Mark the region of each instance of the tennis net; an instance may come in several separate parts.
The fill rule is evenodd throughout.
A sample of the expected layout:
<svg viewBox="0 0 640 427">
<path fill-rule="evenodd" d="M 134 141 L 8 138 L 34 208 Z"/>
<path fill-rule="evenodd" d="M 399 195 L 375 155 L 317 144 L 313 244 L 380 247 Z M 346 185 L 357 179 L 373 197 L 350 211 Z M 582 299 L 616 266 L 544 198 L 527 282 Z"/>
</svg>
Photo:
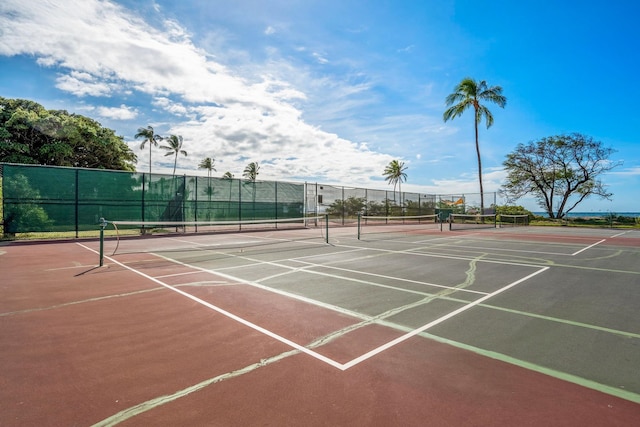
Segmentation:
<svg viewBox="0 0 640 427">
<path fill-rule="evenodd" d="M 499 214 L 499 223 L 501 227 L 514 226 L 529 226 L 529 216 L 526 214 Z"/>
<path fill-rule="evenodd" d="M 125 253 L 200 250 L 214 248 L 218 250 L 279 244 L 301 240 L 314 240 L 328 244 L 328 223 L 325 215 L 309 217 L 278 219 L 262 219 L 235 221 L 131 221 L 101 219 L 100 224 L 102 230 L 112 228 L 116 231 L 116 236 L 108 239 L 101 233 L 100 241 L 102 262 L 103 252 L 111 256 Z"/>
<path fill-rule="evenodd" d="M 496 220 L 496 214 L 450 214 L 449 219 L 449 229 L 452 230 L 472 229 L 487 228 L 496 228 L 497 225 Z"/>
<path fill-rule="evenodd" d="M 360 215 L 358 218 L 358 240 L 366 233 L 368 235 L 380 233 L 393 233 L 418 234 L 426 230 L 432 231 L 435 230 L 442 230 L 442 224 L 437 214 L 431 214 L 429 215 L 403 216 L 370 216 Z"/>
</svg>

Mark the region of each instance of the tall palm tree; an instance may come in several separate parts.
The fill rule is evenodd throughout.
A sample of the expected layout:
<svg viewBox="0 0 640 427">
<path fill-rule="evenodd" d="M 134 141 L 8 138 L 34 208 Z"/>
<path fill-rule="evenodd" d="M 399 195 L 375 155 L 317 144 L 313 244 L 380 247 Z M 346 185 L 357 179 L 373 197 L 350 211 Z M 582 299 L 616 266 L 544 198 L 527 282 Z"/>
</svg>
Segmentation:
<svg viewBox="0 0 640 427">
<path fill-rule="evenodd" d="M 211 172 L 216 170 L 214 166 L 215 161 L 216 160 L 209 157 L 203 159 L 199 165 L 199 169 L 206 169 L 208 174 L 208 185 L 207 192 L 210 202 L 213 193 L 213 189 L 211 186 Z"/>
<path fill-rule="evenodd" d="M 152 146 L 158 147 L 158 142 L 162 141 L 163 137 L 155 133 L 152 126 L 147 126 L 146 128 L 140 127 L 137 132 L 134 136 L 135 139 L 144 138 L 139 148 L 143 150 L 145 145 L 148 141 L 149 145 L 150 156 L 149 159 L 149 174 L 151 174 L 151 152 Z"/>
<path fill-rule="evenodd" d="M 186 156 L 188 155 L 186 151 L 182 149 L 183 141 L 183 137 L 179 135 L 178 136 L 174 135 L 171 135 L 165 139 L 168 141 L 168 145 L 159 147 L 169 151 L 164 155 L 167 156 L 174 155 L 174 164 L 173 175 L 175 175 L 176 168 L 177 164 L 177 159 L 179 154 Z"/>
<path fill-rule="evenodd" d="M 252 182 L 255 182 L 260 168 L 258 162 L 250 162 L 245 168 L 243 172 L 243 176 L 247 179 Z"/>
<path fill-rule="evenodd" d="M 203 159 L 199 165 L 199 169 L 206 169 L 208 174 L 209 179 L 211 176 L 211 172 L 216 170 L 214 166 L 215 161 L 216 160 L 209 157 Z"/>
<path fill-rule="evenodd" d="M 385 176 L 385 180 L 394 185 L 394 204 L 396 200 L 395 194 L 396 196 L 395 190 L 397 185 L 401 194 L 401 182 L 406 181 L 407 175 L 405 171 L 407 168 L 404 163 L 397 160 L 393 160 L 384 168 L 383 176 Z"/>
<path fill-rule="evenodd" d="M 255 212 L 256 190 L 256 185 L 255 185 L 259 169 L 260 169 L 258 162 L 250 162 L 245 168 L 243 172 L 243 176 L 252 184 L 252 198 L 254 214 L 255 219 Z"/>
<path fill-rule="evenodd" d="M 229 171 L 228 171 L 223 174 L 222 179 L 230 181 L 229 184 L 229 198 L 228 207 L 230 213 L 231 211 L 231 205 L 232 195 L 233 183 L 231 182 L 234 178 L 234 175 Z"/>
<path fill-rule="evenodd" d="M 444 111 L 443 118 L 445 122 L 461 115 L 466 110 L 473 107 L 475 114 L 475 144 L 477 156 L 481 204 L 481 213 L 484 213 L 484 206 L 481 159 L 478 138 L 478 125 L 484 116 L 486 122 L 487 130 L 493 123 L 493 115 L 481 102 L 486 101 L 494 103 L 503 109 L 506 104 L 507 100 L 502 94 L 502 86 L 493 86 L 489 87 L 485 81 L 476 81 L 470 78 L 465 78 L 455 87 L 454 92 L 447 96 L 446 101 L 446 105 L 450 107 Z"/>
</svg>

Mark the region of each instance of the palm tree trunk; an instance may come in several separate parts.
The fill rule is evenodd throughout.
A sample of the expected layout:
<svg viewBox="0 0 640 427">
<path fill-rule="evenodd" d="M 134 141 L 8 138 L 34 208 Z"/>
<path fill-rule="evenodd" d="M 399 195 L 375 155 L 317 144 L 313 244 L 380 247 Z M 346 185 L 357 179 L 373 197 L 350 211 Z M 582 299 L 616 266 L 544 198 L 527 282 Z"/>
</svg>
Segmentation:
<svg viewBox="0 0 640 427">
<path fill-rule="evenodd" d="M 480 199 L 481 197 L 480 204 L 481 210 L 480 214 L 484 214 L 484 201 L 482 175 L 482 169 L 480 151 L 479 147 L 478 130 L 478 122 L 477 115 L 476 113 L 475 128 L 475 142 L 477 155 L 478 167 L 479 180 L 480 192 Z"/>
</svg>

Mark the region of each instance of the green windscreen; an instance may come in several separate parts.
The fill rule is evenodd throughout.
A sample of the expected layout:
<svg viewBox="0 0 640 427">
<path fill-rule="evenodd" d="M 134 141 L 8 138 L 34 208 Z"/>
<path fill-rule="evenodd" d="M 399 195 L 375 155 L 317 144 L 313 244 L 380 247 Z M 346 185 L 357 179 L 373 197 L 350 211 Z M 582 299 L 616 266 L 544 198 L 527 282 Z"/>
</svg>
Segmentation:
<svg viewBox="0 0 640 427">
<path fill-rule="evenodd" d="M 303 216 L 305 191 L 304 184 L 260 181 L 254 182 L 231 179 L 153 174 L 116 171 L 23 165 L 3 164 L 1 168 L 3 192 L 3 221 L 5 233 L 19 233 L 41 231 L 68 231 L 95 230 L 100 218 L 115 221 L 210 221 L 297 218 Z"/>
</svg>

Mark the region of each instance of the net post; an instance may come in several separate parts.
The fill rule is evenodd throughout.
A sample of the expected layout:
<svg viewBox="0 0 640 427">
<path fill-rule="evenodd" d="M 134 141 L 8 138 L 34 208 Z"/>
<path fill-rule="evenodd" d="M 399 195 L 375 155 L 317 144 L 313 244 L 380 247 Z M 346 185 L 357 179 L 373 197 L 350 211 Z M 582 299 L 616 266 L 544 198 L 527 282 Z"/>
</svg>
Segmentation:
<svg viewBox="0 0 640 427">
<path fill-rule="evenodd" d="M 325 241 L 328 245 L 329 241 L 329 234 L 328 236 L 329 230 L 329 215 L 327 214 L 324 215 L 325 223 Z"/>
<path fill-rule="evenodd" d="M 360 240 L 361 228 L 361 218 L 362 214 L 359 212 L 357 216 L 357 239 Z"/>
<path fill-rule="evenodd" d="M 100 235 L 99 256 L 99 266 L 102 267 L 104 263 L 104 229 L 106 228 L 107 222 L 104 218 L 100 218 Z"/>
</svg>

